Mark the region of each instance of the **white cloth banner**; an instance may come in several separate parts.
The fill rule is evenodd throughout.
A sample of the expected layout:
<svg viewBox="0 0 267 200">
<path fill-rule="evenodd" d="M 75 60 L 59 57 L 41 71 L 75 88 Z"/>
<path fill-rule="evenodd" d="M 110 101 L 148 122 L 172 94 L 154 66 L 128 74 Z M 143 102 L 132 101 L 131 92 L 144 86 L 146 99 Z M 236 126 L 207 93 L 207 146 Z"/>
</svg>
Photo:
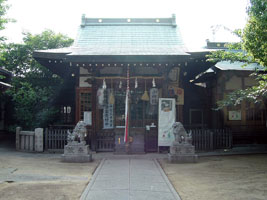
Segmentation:
<svg viewBox="0 0 267 200">
<path fill-rule="evenodd" d="M 171 145 L 175 138 L 173 134 L 172 126 L 175 121 L 176 115 L 175 103 L 175 99 L 173 98 L 160 98 L 159 101 L 159 110 L 158 114 L 159 118 L 158 125 L 158 146 L 171 146 Z"/>
<path fill-rule="evenodd" d="M 104 93 L 105 94 L 104 97 L 104 101 L 103 118 L 103 129 L 113 129 L 114 127 L 114 117 L 113 112 L 114 114 L 114 109 L 113 104 L 109 104 L 108 100 L 111 93 L 111 90 L 110 89 L 106 89 Z"/>
</svg>

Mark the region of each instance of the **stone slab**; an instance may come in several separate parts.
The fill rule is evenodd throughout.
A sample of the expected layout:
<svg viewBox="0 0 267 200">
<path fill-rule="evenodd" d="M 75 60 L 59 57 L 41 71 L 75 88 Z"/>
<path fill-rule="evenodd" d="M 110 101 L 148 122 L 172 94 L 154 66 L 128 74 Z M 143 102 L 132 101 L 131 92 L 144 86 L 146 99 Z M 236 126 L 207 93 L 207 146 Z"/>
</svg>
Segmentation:
<svg viewBox="0 0 267 200">
<path fill-rule="evenodd" d="M 80 199 L 87 200 L 128 200 L 129 192 L 128 190 L 122 190 L 119 189 L 115 190 L 94 190 L 90 191 L 90 194 L 84 198 L 82 198 Z"/>
<path fill-rule="evenodd" d="M 123 179 L 117 180 L 119 179 L 114 179 L 112 180 L 96 180 L 94 184 L 91 189 L 92 190 L 115 190 L 119 189 L 121 190 L 125 190 L 129 189 L 129 180 L 127 179 Z"/>
<path fill-rule="evenodd" d="M 198 160 L 198 156 L 196 155 L 182 155 L 176 154 L 178 155 L 172 154 L 168 154 L 168 158 L 169 162 L 174 163 L 196 163 Z"/>
<path fill-rule="evenodd" d="M 138 191 L 149 191 L 166 192 L 170 192 L 170 190 L 168 186 L 165 182 L 153 182 L 146 180 L 148 181 L 136 181 L 138 180 L 132 181 L 132 179 L 130 183 L 131 189 L 131 190 Z"/>
<path fill-rule="evenodd" d="M 61 158 L 62 158 L 62 162 L 78 163 L 91 162 L 92 160 L 92 154 L 86 155 L 65 155 L 63 154 Z"/>
<path fill-rule="evenodd" d="M 172 193 L 161 192 L 151 191 L 130 191 L 130 200 L 175 200 L 175 199 L 172 194 Z"/>
<path fill-rule="evenodd" d="M 153 199 L 162 200 L 180 200 L 179 196 L 169 181 L 167 177 L 156 160 L 143 159 L 127 158 L 120 159 L 107 159 L 102 160 L 99 166 L 96 171 L 93 175 L 88 185 L 81 196 L 80 200 L 102 200 L 106 199 L 117 200 L 155 200 Z M 149 165 L 151 172 L 148 172 Z M 136 166 L 139 165 L 139 168 Z"/>
</svg>

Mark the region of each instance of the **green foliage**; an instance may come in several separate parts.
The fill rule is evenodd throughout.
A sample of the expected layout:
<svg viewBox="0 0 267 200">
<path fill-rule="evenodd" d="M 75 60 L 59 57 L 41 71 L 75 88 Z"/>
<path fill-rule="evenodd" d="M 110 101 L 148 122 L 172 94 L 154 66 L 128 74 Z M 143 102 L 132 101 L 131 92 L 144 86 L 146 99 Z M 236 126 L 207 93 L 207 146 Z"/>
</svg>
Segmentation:
<svg viewBox="0 0 267 200">
<path fill-rule="evenodd" d="M 235 61 L 245 62 L 249 62 L 249 61 L 248 57 L 243 53 L 245 52 L 235 51 L 229 51 L 217 50 L 219 51 L 211 52 L 213 53 L 207 56 L 208 58 L 207 60 L 211 62 L 218 62 L 223 60 L 228 61 L 234 62 Z"/>
<path fill-rule="evenodd" d="M 239 104 L 244 100 L 251 101 L 255 103 L 262 102 L 267 105 L 267 43 L 266 44 L 267 38 L 267 0 L 250 0 L 251 5 L 248 8 L 248 13 L 249 19 L 243 31 L 239 30 L 235 31 L 237 35 L 241 38 L 241 43 L 230 44 L 228 45 L 229 51 L 222 51 L 212 52 L 208 57 L 208 61 L 216 62 L 225 60 L 233 62 L 235 61 L 239 61 L 247 63 L 257 63 L 265 68 L 265 74 L 258 73 L 254 74 L 257 77 L 258 83 L 257 85 L 243 90 L 237 90 L 232 93 L 228 94 L 226 98 L 218 102 L 218 109 L 228 106 L 235 106 Z"/>
<path fill-rule="evenodd" d="M 32 48 L 36 50 L 38 49 L 39 50 L 51 49 L 58 48 L 68 47 L 73 43 L 73 39 L 70 38 L 60 33 L 56 34 L 51 30 L 46 30 L 39 34 L 33 35 L 30 33 L 28 32 L 24 33 L 23 32 L 24 36 L 23 40 L 25 44 Z"/>
<path fill-rule="evenodd" d="M 9 8 L 10 7 L 6 4 L 7 0 L 0 0 L 0 30 L 4 30 L 5 29 L 5 25 L 9 22 L 13 22 L 14 20 L 7 18 L 5 16 L 6 13 Z M 5 39 L 5 37 L 1 36 L 0 39 L 0 41 L 4 41 Z"/>
<path fill-rule="evenodd" d="M 0 65 L 5 67 L 5 68 L 13 73 L 12 81 L 11 83 L 13 87 L 9 89 L 6 93 L 11 99 L 11 103 L 13 103 L 14 111 L 13 122 L 12 127 L 20 126 L 26 129 L 33 129 L 37 127 L 45 127 L 54 120 L 58 112 L 54 106 L 54 100 L 57 93 L 62 85 L 62 80 L 57 76 L 55 78 L 49 70 L 41 65 L 32 57 L 34 50 L 66 47 L 72 44 L 73 40 L 61 34 L 56 34 L 49 30 L 47 30 L 37 35 L 33 35 L 29 33 L 25 34 L 24 39 L 24 44 L 16 44 L 12 43 L 4 45 L 1 54 Z"/>
<path fill-rule="evenodd" d="M 267 66 L 267 12 L 267 0 L 249 0 L 251 1 L 251 5 L 248 9 L 249 20 L 244 30 L 243 39 L 243 45 L 244 49 L 248 52 L 248 55 L 252 57 L 255 61 L 259 63 L 263 66 Z"/>
<path fill-rule="evenodd" d="M 234 106 L 241 104 L 241 102 L 245 100 L 249 102 L 257 103 L 261 103 L 266 104 L 267 94 L 267 76 L 263 74 L 257 74 L 258 81 L 258 85 L 250 87 L 246 89 L 242 90 L 237 90 L 227 95 L 225 99 L 222 100 L 217 102 L 218 106 L 217 109 L 221 109 L 225 107 Z"/>
<path fill-rule="evenodd" d="M 37 86 L 34 86 L 27 82 L 20 82 L 20 88 L 14 87 L 6 92 L 6 94 L 12 97 L 12 102 L 14 103 L 14 107 L 16 116 L 16 124 L 24 127 L 25 128 L 32 129 L 35 127 L 41 127 L 45 126 L 49 119 L 53 119 L 53 116 L 56 112 L 55 108 L 49 107 L 49 97 L 54 93 L 52 88 L 41 88 Z"/>
</svg>

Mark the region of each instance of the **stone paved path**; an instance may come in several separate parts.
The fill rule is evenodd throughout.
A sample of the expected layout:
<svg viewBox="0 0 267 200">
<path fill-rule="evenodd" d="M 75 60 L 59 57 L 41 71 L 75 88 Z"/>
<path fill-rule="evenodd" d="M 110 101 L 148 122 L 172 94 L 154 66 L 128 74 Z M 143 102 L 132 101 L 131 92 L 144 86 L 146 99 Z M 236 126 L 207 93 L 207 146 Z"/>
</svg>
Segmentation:
<svg viewBox="0 0 267 200">
<path fill-rule="evenodd" d="M 87 187 L 84 191 L 81 197 L 81 200 L 131 200 L 180 200 L 179 196 L 173 188 L 165 174 L 156 160 L 152 159 L 145 159 L 126 158 L 122 159 L 103 159 L 90 181 Z"/>
</svg>

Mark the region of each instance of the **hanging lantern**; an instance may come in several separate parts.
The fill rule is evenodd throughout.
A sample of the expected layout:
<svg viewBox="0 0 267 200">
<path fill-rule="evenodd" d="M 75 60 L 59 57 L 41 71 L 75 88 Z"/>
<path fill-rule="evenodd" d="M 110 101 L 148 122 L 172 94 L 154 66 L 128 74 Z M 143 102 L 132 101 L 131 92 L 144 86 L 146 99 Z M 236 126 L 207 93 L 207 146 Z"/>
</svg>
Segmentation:
<svg viewBox="0 0 267 200">
<path fill-rule="evenodd" d="M 135 80 L 135 89 L 138 88 L 138 82 L 136 77 Z"/>
<path fill-rule="evenodd" d="M 148 92 L 146 89 L 146 80 L 145 83 L 145 89 L 144 93 L 141 98 L 141 100 L 145 101 L 149 101 L 149 97 Z"/>
</svg>

